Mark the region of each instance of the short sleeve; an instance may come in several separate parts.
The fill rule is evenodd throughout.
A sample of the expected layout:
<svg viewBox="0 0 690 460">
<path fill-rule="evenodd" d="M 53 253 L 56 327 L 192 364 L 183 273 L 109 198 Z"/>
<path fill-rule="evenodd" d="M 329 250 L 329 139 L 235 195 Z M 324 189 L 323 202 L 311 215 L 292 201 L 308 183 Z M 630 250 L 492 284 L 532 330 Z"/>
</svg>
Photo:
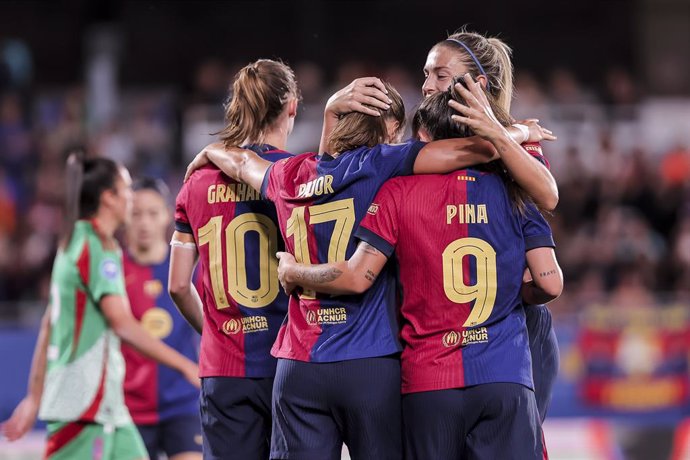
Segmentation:
<svg viewBox="0 0 690 460">
<path fill-rule="evenodd" d="M 548 161 L 544 155 L 540 143 L 536 142 L 530 142 L 522 144 L 523 149 L 532 156 L 542 163 L 548 169 L 550 169 L 550 165 Z"/>
<path fill-rule="evenodd" d="M 522 228 L 525 245 L 525 250 L 527 251 L 541 247 L 555 247 L 555 245 L 550 227 L 538 209 L 533 204 L 529 204 L 525 213 L 521 218 L 522 222 Z"/>
<path fill-rule="evenodd" d="M 426 143 L 419 141 L 414 141 L 401 144 L 381 144 L 379 150 L 372 150 L 370 160 L 380 177 L 390 178 L 400 176 L 412 175 L 414 164 L 419 153 Z"/>
<path fill-rule="evenodd" d="M 269 200 L 274 201 L 276 196 L 276 190 L 280 188 L 276 186 L 276 182 L 277 177 L 274 177 L 274 172 L 279 171 L 277 172 L 279 175 L 283 168 L 276 165 L 284 164 L 283 159 L 277 163 L 274 163 L 270 165 L 265 174 L 262 183 L 260 192 L 263 197 Z"/>
<path fill-rule="evenodd" d="M 189 188 L 188 186 L 189 182 L 186 182 L 181 189 L 176 198 L 175 213 L 175 230 L 182 233 L 192 234 L 194 233 L 188 218 L 186 209 L 188 200 L 188 192 Z"/>
<path fill-rule="evenodd" d="M 99 301 L 103 297 L 107 295 L 119 295 L 126 296 L 126 294 L 123 271 L 122 257 L 119 251 L 105 251 L 102 245 L 98 242 L 93 241 L 89 243 L 88 249 L 87 262 L 89 266 L 88 271 L 82 272 L 82 277 L 88 272 L 88 279 L 83 279 L 84 284 L 88 286 L 88 290 L 95 301 Z M 84 263 L 83 257 L 80 262 Z"/>
<path fill-rule="evenodd" d="M 369 207 L 365 216 L 355 234 L 357 238 L 373 246 L 388 257 L 392 255 L 397 244 L 398 238 L 398 220 L 399 216 L 396 197 L 400 194 L 396 181 L 388 181 L 380 189 L 374 200 Z"/>
</svg>

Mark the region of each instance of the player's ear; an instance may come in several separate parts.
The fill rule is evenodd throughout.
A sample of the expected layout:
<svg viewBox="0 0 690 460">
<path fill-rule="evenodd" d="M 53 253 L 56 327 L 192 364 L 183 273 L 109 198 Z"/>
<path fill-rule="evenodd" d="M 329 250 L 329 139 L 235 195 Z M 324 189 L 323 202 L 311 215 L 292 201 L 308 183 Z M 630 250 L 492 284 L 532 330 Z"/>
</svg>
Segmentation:
<svg viewBox="0 0 690 460">
<path fill-rule="evenodd" d="M 475 79 L 476 81 L 480 83 L 482 90 L 486 91 L 488 83 L 488 80 L 486 76 L 482 75 L 478 75 Z"/>
<path fill-rule="evenodd" d="M 298 105 L 298 99 L 296 98 L 291 98 L 288 102 L 288 108 L 287 106 L 289 118 L 293 118 L 296 117 L 297 113 Z"/>
</svg>

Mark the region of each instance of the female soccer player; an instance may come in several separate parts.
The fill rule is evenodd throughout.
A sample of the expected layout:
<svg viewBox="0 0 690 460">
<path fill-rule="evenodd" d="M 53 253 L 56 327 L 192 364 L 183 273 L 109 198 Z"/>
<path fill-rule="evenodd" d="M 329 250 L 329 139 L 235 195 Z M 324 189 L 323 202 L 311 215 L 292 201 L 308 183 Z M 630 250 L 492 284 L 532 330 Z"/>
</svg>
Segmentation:
<svg viewBox="0 0 690 460">
<path fill-rule="evenodd" d="M 99 458 L 136 459 L 148 457 L 142 441 L 125 405 L 123 392 L 124 364 L 120 350 L 120 338 L 142 353 L 182 373 L 187 380 L 198 385 L 196 364 L 147 333 L 132 316 L 124 285 L 121 250 L 113 234 L 128 219 L 131 208 L 131 180 L 126 169 L 109 159 L 83 159 L 80 154 L 72 154 L 68 160 L 65 230 L 53 268 L 50 302 L 34 356 L 28 395 L 2 429 L 14 438 L 21 436 L 31 427 L 40 400 L 40 417 L 48 422 L 47 459 L 84 459 Z"/>
<path fill-rule="evenodd" d="M 205 459 L 263 460 L 268 458 L 271 427 L 271 394 L 277 361 L 269 353 L 287 311 L 287 297 L 280 289 L 277 277 L 275 252 L 283 245 L 278 233 L 276 208 L 259 195 L 257 186 L 253 188 L 230 179 L 214 166 L 197 171 L 182 188 L 177 197 L 174 234 L 172 242 L 169 287 L 172 298 L 184 316 L 202 334 L 200 364 L 202 383 L 201 412 Z M 284 149 L 296 115 L 299 95 L 292 70 L 283 63 L 261 59 L 241 69 L 235 78 L 232 99 L 226 110 L 226 126 L 220 137 L 226 145 L 246 144 L 266 162 L 280 161 L 291 156 Z M 191 280 L 198 254 L 202 258 L 203 303 Z"/>
<path fill-rule="evenodd" d="M 198 335 L 181 316 L 169 296 L 167 287 L 169 267 L 168 231 L 173 217 L 168 207 L 169 193 L 168 188 L 161 180 L 147 179 L 138 180 L 134 186 L 132 217 L 127 227 L 126 239 L 127 249 L 123 256 L 124 262 L 125 286 L 134 316 L 149 333 L 193 361 L 198 359 Z M 199 390 L 188 382 L 178 373 L 139 353 L 130 346 L 123 344 L 122 351 L 126 365 L 124 389 L 125 393 L 125 402 L 142 437 L 150 458 L 156 460 L 161 451 L 171 460 L 201 460 L 201 430 L 199 414 Z"/>
<path fill-rule="evenodd" d="M 529 350 L 522 300 L 537 303 L 556 299 L 562 288 L 562 276 L 555 257 L 550 229 L 535 207 L 525 201 L 525 194 L 507 177 L 501 178 L 503 164 L 490 169 L 457 171 L 449 175 L 400 178 L 389 181 L 380 190 L 356 234 L 362 241 L 350 261 L 320 265 L 296 264 L 293 256 L 281 253 L 280 279 L 288 293 L 296 285 L 328 294 L 353 295 L 367 291 L 395 251 L 400 267 L 400 277 L 404 294 L 402 307 L 404 351 L 402 355 L 403 423 L 405 431 L 406 459 L 506 458 L 543 459 L 541 428 L 532 386 Z M 451 121 L 450 91 L 427 98 L 418 111 L 422 132 L 431 139 L 467 135 L 466 126 L 473 125 L 478 133 L 490 140 L 500 139 L 503 128 L 487 110 L 478 110 L 485 102 L 477 84 L 470 91 L 457 87 L 469 105 L 460 127 Z M 538 275 L 533 283 L 521 283 L 525 264 Z M 504 124 L 509 117 L 498 113 Z M 466 84 L 473 83 L 468 74 Z"/>
<path fill-rule="evenodd" d="M 399 396 L 399 346 L 395 318 L 395 285 L 391 272 L 386 272 L 366 295 L 332 299 L 309 292 L 290 299 L 287 322 L 280 332 L 272 353 L 279 358 L 273 395 L 274 413 L 271 458 L 339 458 L 342 443 L 346 442 L 353 458 L 397 459 L 402 457 Z M 415 173 L 447 172 L 490 159 L 495 148 L 488 149 L 490 154 L 467 153 L 467 148 L 485 151 L 484 143 L 476 138 L 441 141 L 426 144 L 419 142 L 395 145 L 380 145 L 398 140 L 404 124 L 404 108 L 397 92 L 386 84 L 389 108 L 380 118 L 353 112 L 340 118 L 328 139 L 326 150 L 334 154 L 305 154 L 275 163 L 267 162 L 248 150 L 233 149 L 229 156 L 222 145 L 211 145 L 195 159 L 187 171 L 193 171 L 210 159 L 228 175 L 262 191 L 262 195 L 275 202 L 286 247 L 301 260 L 311 263 L 344 259 L 355 250 L 352 233 L 379 187 L 390 177 Z M 510 136 L 494 141 L 507 154 L 522 155 L 522 148 Z M 367 389 L 363 391 L 340 392 L 342 387 Z"/>
<path fill-rule="evenodd" d="M 513 92 L 513 70 L 510 47 L 501 40 L 466 31 L 460 31 L 437 43 L 429 51 L 424 68 L 425 79 L 422 89 L 423 96 L 427 97 L 449 88 L 453 77 L 470 73 L 486 91 L 487 95 L 503 111 L 509 115 Z M 526 310 L 536 396 L 541 420 L 545 419 L 551 397 L 551 391 L 559 368 L 559 351 L 549 309 L 543 305 L 530 305 Z M 537 143 L 522 144 L 527 152 L 540 161 L 535 161 L 528 155 L 511 156 L 502 154 L 501 158 L 515 180 L 541 208 L 550 211 L 554 209 L 558 201 L 558 193 L 555 180 L 548 170 L 548 163 L 541 153 L 541 146 Z M 360 101 L 381 105 L 385 103 L 387 96 L 376 84 L 378 80 L 370 77 L 355 81 L 332 97 L 327 104 L 324 127 L 330 119 L 360 106 Z M 555 140 L 550 130 L 543 130 L 540 134 L 539 127 L 532 120 L 521 122 L 530 127 L 532 140 Z M 463 106 L 450 102 L 458 110 L 463 110 Z"/>
</svg>

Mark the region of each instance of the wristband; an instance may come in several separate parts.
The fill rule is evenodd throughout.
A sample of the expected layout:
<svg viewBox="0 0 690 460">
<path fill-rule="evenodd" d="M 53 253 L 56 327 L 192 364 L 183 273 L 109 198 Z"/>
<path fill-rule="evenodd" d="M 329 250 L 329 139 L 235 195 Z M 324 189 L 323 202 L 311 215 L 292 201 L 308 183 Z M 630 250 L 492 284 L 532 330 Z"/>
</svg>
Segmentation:
<svg viewBox="0 0 690 460">
<path fill-rule="evenodd" d="M 169 243 L 171 247 L 179 247 L 187 249 L 191 249 L 196 251 L 197 248 L 195 243 L 191 242 L 184 242 L 177 240 L 173 240 Z"/>
<path fill-rule="evenodd" d="M 519 130 L 523 135 L 523 140 L 518 142 L 520 144 L 527 142 L 529 138 L 529 127 L 525 125 L 516 123 L 511 126 Z"/>
</svg>

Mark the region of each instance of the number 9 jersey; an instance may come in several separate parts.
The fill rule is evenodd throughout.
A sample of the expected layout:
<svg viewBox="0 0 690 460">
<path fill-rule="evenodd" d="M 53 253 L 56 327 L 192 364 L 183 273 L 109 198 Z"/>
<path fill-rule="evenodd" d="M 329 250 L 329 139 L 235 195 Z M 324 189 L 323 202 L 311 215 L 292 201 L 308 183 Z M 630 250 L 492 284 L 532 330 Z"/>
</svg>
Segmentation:
<svg viewBox="0 0 690 460">
<path fill-rule="evenodd" d="M 232 180 L 212 164 L 195 172 L 183 186 L 176 200 L 175 227 L 177 231 L 194 235 L 202 266 L 202 288 L 200 294 L 204 307 L 204 319 L 199 361 L 200 377 L 239 377 L 262 378 L 275 376 L 276 360 L 269 353 L 287 311 L 288 298 L 280 287 L 277 275 L 276 252 L 282 250 L 283 244 L 279 236 L 275 206 L 248 185 Z M 247 146 L 268 161 L 277 161 L 292 156 L 269 145 Z"/>
<path fill-rule="evenodd" d="M 433 175 L 394 179 L 384 184 L 355 235 L 390 257 L 394 251 L 399 262 L 403 296 L 402 315 L 404 320 L 401 335 L 405 348 L 402 355 L 403 393 L 439 390 L 497 382 L 522 384 L 533 389 L 531 362 L 525 319 L 520 293 L 526 262 L 525 253 L 531 249 L 554 246 L 550 228 L 537 209 L 529 203 L 523 215 L 515 209 L 500 176 L 472 170 L 465 170 L 445 175 Z"/>
</svg>

